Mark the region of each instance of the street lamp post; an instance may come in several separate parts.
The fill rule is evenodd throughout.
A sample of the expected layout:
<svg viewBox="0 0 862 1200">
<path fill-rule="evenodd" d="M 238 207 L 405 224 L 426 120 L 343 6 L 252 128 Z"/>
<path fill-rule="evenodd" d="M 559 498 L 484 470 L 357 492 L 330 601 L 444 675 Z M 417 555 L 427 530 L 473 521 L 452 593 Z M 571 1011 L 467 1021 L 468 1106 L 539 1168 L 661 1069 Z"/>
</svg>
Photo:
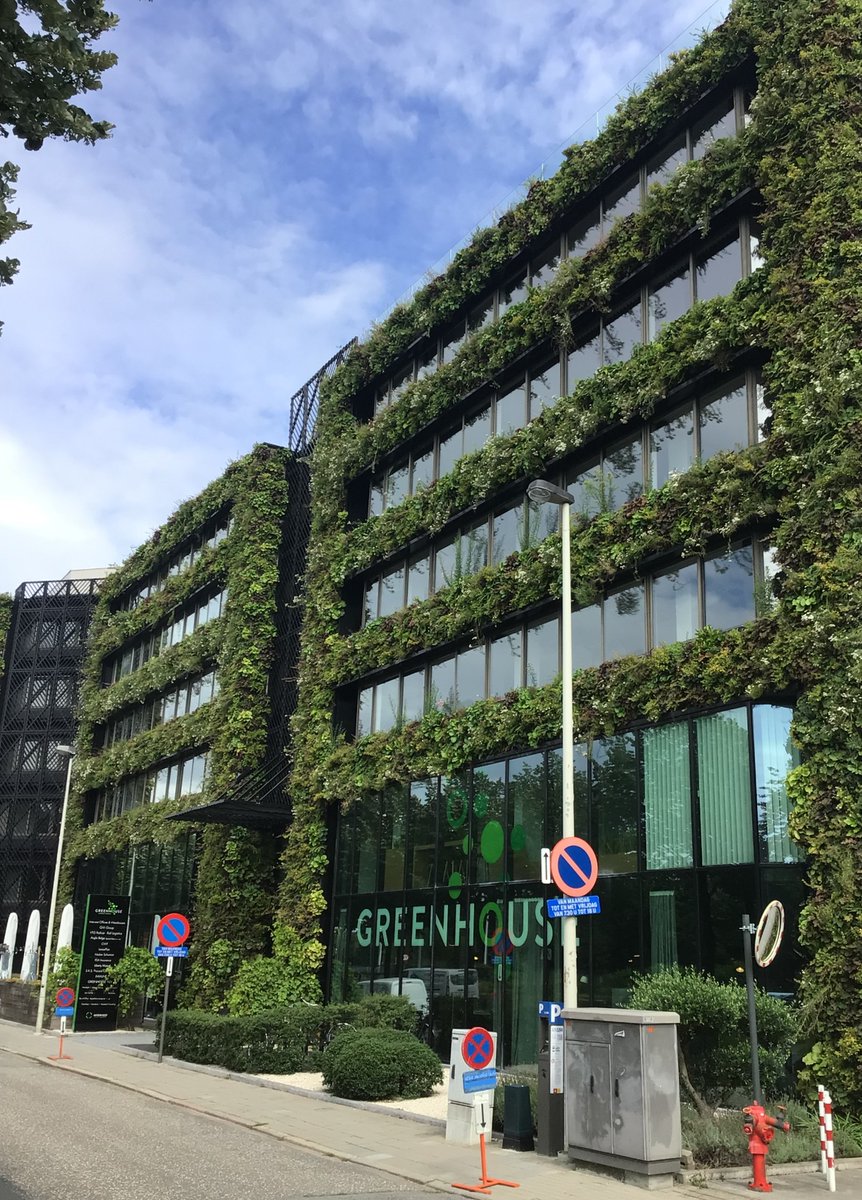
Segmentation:
<svg viewBox="0 0 862 1200">
<path fill-rule="evenodd" d="M 562 571 L 562 751 L 563 765 L 562 838 L 575 837 L 574 788 L 574 751 L 571 570 L 571 508 L 575 498 L 570 492 L 544 480 L 534 480 L 527 488 L 528 499 L 534 504 L 551 503 L 561 507 Z M 563 1006 L 567 1009 L 577 1008 L 578 998 L 577 951 L 577 934 L 576 917 L 563 917 L 562 923 L 563 967 Z"/>
<path fill-rule="evenodd" d="M 43 969 L 37 1009 L 36 1034 L 42 1035 L 49 973 L 51 966 L 51 944 L 58 892 L 66 822 L 71 783 L 72 766 L 75 752 L 71 746 L 61 745 L 57 747 L 58 753 L 68 758 L 66 774 L 64 795 L 48 920 L 46 930 Z"/>
</svg>

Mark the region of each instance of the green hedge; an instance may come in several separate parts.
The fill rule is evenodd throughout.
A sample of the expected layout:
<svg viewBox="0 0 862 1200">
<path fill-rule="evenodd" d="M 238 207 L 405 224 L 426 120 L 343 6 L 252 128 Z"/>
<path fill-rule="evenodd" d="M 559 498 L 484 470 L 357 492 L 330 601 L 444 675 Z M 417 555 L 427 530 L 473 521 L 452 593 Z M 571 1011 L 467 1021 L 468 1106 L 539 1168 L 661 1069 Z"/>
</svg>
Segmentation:
<svg viewBox="0 0 862 1200">
<path fill-rule="evenodd" d="M 391 1028 L 346 1029 L 336 1036 L 323 1054 L 321 1064 L 324 1082 L 338 1097 L 370 1101 L 397 1098 L 417 1098 L 429 1095 L 442 1081 L 442 1067 L 436 1054 L 411 1033 Z"/>
</svg>

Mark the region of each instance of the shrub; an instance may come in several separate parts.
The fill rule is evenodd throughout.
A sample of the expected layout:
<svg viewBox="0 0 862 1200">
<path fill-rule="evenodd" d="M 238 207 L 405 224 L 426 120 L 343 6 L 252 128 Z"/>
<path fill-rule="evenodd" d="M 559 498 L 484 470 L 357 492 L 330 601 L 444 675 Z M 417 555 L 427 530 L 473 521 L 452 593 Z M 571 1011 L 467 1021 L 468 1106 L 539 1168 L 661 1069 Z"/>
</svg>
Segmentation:
<svg viewBox="0 0 862 1200">
<path fill-rule="evenodd" d="M 48 1000 L 52 1001 L 57 991 L 62 987 L 77 987 L 80 961 L 80 956 L 67 946 L 62 948 L 57 952 L 53 968 L 49 974 L 48 981 Z"/>
<path fill-rule="evenodd" d="M 300 1003 L 320 1004 L 322 994 L 317 980 L 303 969 L 296 969 L 290 960 L 279 957 L 260 957 L 242 963 L 226 999 L 231 1016 L 249 1016 L 267 1013 L 286 1005 Z"/>
<path fill-rule="evenodd" d="M 429 1095 L 442 1080 L 442 1067 L 436 1054 L 406 1030 L 386 1028 L 366 1028 L 341 1031 L 334 1039 L 322 1056 L 323 1081 L 336 1095 L 350 1099 L 375 1100 L 398 1098 L 416 1098 Z"/>
<path fill-rule="evenodd" d="M 749 1092 L 751 1083 L 746 990 L 736 983 L 724 983 L 690 968 L 683 970 L 675 967 L 639 977 L 632 990 L 631 1006 L 637 1008 L 676 1012 L 680 1015 L 679 1040 L 681 1084 L 703 1116 L 710 1117 L 714 1105 L 729 1102 L 737 1091 Z M 757 988 L 756 1005 L 759 1036 L 759 1059 L 763 1093 L 773 1091 L 784 1072 L 791 1048 L 797 1037 L 797 1011 Z"/>
<path fill-rule="evenodd" d="M 314 1005 L 294 1005 L 276 1011 L 243 1017 L 224 1017 L 194 1010 L 178 1010 L 167 1014 L 165 1041 L 165 1053 L 184 1060 L 210 1065 L 217 1065 L 236 1072 L 278 1074 L 291 1073 L 303 1069 L 309 1046 L 318 1038 L 322 1020 L 322 1008 Z"/>
<path fill-rule="evenodd" d="M 743 1118 L 741 1112 L 721 1112 L 704 1118 L 688 1105 L 682 1105 L 683 1145 L 692 1151 L 696 1166 L 718 1168 L 750 1165 L 747 1136 L 742 1131 Z M 770 1147 L 769 1161 L 774 1164 L 790 1162 L 815 1162 L 819 1154 L 819 1127 L 815 1110 L 806 1109 L 799 1104 L 791 1102 L 787 1105 L 786 1118 L 792 1126 L 789 1134 L 777 1133 Z M 859 1139 L 852 1129 L 837 1124 L 835 1128 L 835 1148 L 839 1157 L 857 1156 L 862 1150 Z"/>
<path fill-rule="evenodd" d="M 122 1018 L 127 1018 L 132 1014 L 144 995 L 150 992 L 157 993 L 164 985 L 164 970 L 156 959 L 148 950 L 138 947 L 127 947 L 120 961 L 105 972 L 109 982 L 119 984 L 119 1013 Z"/>
</svg>

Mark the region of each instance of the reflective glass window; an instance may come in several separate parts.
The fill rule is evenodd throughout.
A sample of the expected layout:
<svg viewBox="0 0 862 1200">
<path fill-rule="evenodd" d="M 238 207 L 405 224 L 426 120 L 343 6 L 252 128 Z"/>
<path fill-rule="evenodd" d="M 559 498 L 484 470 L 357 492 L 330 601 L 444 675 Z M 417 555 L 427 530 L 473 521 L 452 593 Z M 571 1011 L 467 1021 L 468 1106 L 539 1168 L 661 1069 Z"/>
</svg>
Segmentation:
<svg viewBox="0 0 862 1200">
<path fill-rule="evenodd" d="M 430 558 L 427 554 L 410 560 L 407 581 L 407 603 L 410 604 L 427 599 L 429 594 Z"/>
<path fill-rule="evenodd" d="M 495 432 L 497 436 L 504 435 L 522 427 L 526 424 L 525 407 L 525 386 L 522 378 L 513 386 L 497 395 L 495 407 Z"/>
<path fill-rule="evenodd" d="M 522 631 L 518 629 L 490 641 L 489 646 L 489 692 L 491 696 L 499 697 L 522 687 L 521 651 Z"/>
<path fill-rule="evenodd" d="M 602 511 L 603 493 L 601 474 L 598 461 L 586 466 L 579 467 L 567 478 L 566 487 L 573 495 L 572 513 L 588 521 Z"/>
<path fill-rule="evenodd" d="M 455 657 L 453 656 L 432 665 L 430 676 L 429 707 L 439 710 L 450 711 L 456 707 L 457 694 L 456 690 Z"/>
<path fill-rule="evenodd" d="M 637 211 L 640 206 L 640 177 L 636 175 L 625 181 L 611 192 L 603 199 L 602 208 L 602 228 L 605 237 L 614 223 Z"/>
<path fill-rule="evenodd" d="M 538 879 L 540 873 L 541 849 L 543 845 L 546 778 L 544 754 L 532 754 L 523 757 L 510 759 L 508 763 L 508 820 L 509 836 L 512 852 L 512 878 L 517 880 Z"/>
<path fill-rule="evenodd" d="M 438 349 L 436 341 L 433 344 L 420 353 L 417 359 L 417 378 L 422 379 L 427 377 L 434 373 L 437 369 Z"/>
<path fill-rule="evenodd" d="M 206 755 L 198 755 L 185 764 L 183 772 L 181 794 L 197 794 L 203 789 L 206 761 Z"/>
<path fill-rule="evenodd" d="M 386 508 L 397 505 L 407 498 L 409 491 L 409 465 L 405 463 L 390 470 L 387 475 L 386 492 Z"/>
<path fill-rule="evenodd" d="M 753 709 L 757 817 L 762 859 L 770 863 L 790 863 L 799 861 L 802 857 L 799 847 L 790 837 L 788 827 L 791 806 L 786 787 L 787 774 L 799 763 L 799 754 L 792 741 L 790 732 L 792 709 L 783 706 L 758 705 Z"/>
<path fill-rule="evenodd" d="M 600 604 L 593 604 L 572 611 L 572 649 L 574 670 L 597 666 L 603 661 L 602 646 L 601 609 Z"/>
<path fill-rule="evenodd" d="M 533 504 L 528 499 L 526 503 L 527 543 L 530 548 L 536 546 L 559 529 L 561 521 L 559 506 L 551 504 Z"/>
<path fill-rule="evenodd" d="M 438 468 L 438 478 L 446 475 L 451 472 L 461 453 L 463 438 L 462 429 L 460 424 L 456 429 L 442 437 L 439 445 Z"/>
<path fill-rule="evenodd" d="M 731 629 L 753 619 L 755 615 L 754 600 L 753 557 L 751 544 L 705 559 L 704 565 L 705 623 L 710 626 L 719 629 Z"/>
<path fill-rule="evenodd" d="M 463 454 L 466 455 L 481 449 L 491 437 L 491 406 L 489 405 L 473 416 L 465 419 L 463 438 Z"/>
<path fill-rule="evenodd" d="M 456 577 L 456 543 L 453 538 L 438 545 L 435 549 L 434 590 L 438 591 L 452 583 Z"/>
<path fill-rule="evenodd" d="M 471 840 L 472 844 L 473 880 L 477 883 L 501 882 L 507 875 L 506 761 L 487 763 L 473 770 L 473 792 Z"/>
<path fill-rule="evenodd" d="M 637 871 L 638 785 L 635 734 L 628 733 L 597 740 L 592 743 L 591 762 L 591 799 L 592 843 L 597 855 L 602 875 Z"/>
<path fill-rule="evenodd" d="M 639 302 L 603 325 L 603 360 L 605 364 L 625 361 L 629 359 L 634 349 L 642 343 L 641 303 Z"/>
<path fill-rule="evenodd" d="M 712 252 L 698 262 L 696 277 L 696 289 L 698 301 L 707 301 L 716 297 L 728 295 L 742 276 L 741 248 L 739 238 L 737 237 L 719 249 Z"/>
<path fill-rule="evenodd" d="M 559 396 L 561 391 L 560 380 L 560 367 L 559 358 L 554 358 L 529 374 L 529 414 L 531 421 L 546 407 L 553 403 Z"/>
<path fill-rule="evenodd" d="M 404 564 L 402 563 L 381 578 L 379 609 L 379 615 L 383 617 L 391 615 L 404 607 L 405 600 L 404 595 L 405 573 Z"/>
<path fill-rule="evenodd" d="M 476 702 L 485 698 L 485 645 L 479 645 L 458 654 L 456 668 L 457 682 L 457 703 L 459 707 L 467 707 Z"/>
<path fill-rule="evenodd" d="M 528 626 L 526 641 L 526 677 L 528 686 L 542 686 L 552 682 L 559 674 L 559 622 L 557 617 Z"/>
<path fill-rule="evenodd" d="M 437 836 L 436 829 L 438 779 L 411 782 L 409 792 L 409 835 L 407 867 L 407 888 L 424 888 L 434 885 L 434 865 Z"/>
<path fill-rule="evenodd" d="M 363 624 L 374 619 L 378 616 L 378 603 L 379 579 L 375 578 L 366 582 L 364 591 Z"/>
<path fill-rule="evenodd" d="M 374 688 L 370 687 L 360 691 L 358 699 L 357 712 L 357 737 L 362 737 L 372 732 L 372 709 Z"/>
<path fill-rule="evenodd" d="M 396 401 L 403 393 L 408 384 L 413 380 L 413 363 L 411 359 L 411 362 L 400 369 L 392 378 L 391 398 L 391 402 Z"/>
<path fill-rule="evenodd" d="M 736 384 L 703 400 L 699 406 L 699 418 L 700 458 L 705 461 L 720 452 L 740 449 L 748 445 L 748 408 L 745 382 L 742 378 Z"/>
<path fill-rule="evenodd" d="M 451 362 L 454 357 L 460 348 L 465 336 L 465 325 L 462 320 L 454 329 L 444 336 L 441 351 L 441 360 L 443 364 Z"/>
<path fill-rule="evenodd" d="M 539 256 L 531 262 L 531 286 L 538 287 L 546 285 L 553 277 L 560 262 L 560 244 L 558 238 Z"/>
<path fill-rule="evenodd" d="M 457 540 L 456 549 L 457 553 L 456 574 L 462 576 L 474 574 L 486 566 L 488 561 L 488 521 L 483 521 L 469 530 L 463 532 Z"/>
<path fill-rule="evenodd" d="M 407 809 L 408 791 L 403 785 L 394 785 L 384 789 L 381 796 L 380 863 L 380 877 L 378 885 L 381 891 L 398 891 L 404 887 L 405 859 L 407 832 Z"/>
<path fill-rule="evenodd" d="M 425 706 L 425 670 L 419 670 L 404 676 L 402 683 L 402 718 L 405 723 L 420 720 L 424 714 Z"/>
<path fill-rule="evenodd" d="M 691 807 L 689 732 L 688 722 L 679 722 L 645 730 L 642 736 L 642 770 L 644 801 L 646 870 L 654 870 L 693 866 L 692 812 Z"/>
<path fill-rule="evenodd" d="M 700 718 L 696 721 L 698 794 L 700 814 L 702 860 L 704 865 L 714 865 L 752 862 L 754 858 L 749 766 L 748 717 L 745 709 L 737 709 Z"/>
<path fill-rule="evenodd" d="M 597 333 L 587 341 L 578 346 L 569 354 L 567 364 L 567 387 L 569 395 L 573 392 L 578 382 L 591 378 L 598 371 L 602 364 L 601 355 L 601 336 Z"/>
<path fill-rule="evenodd" d="M 631 438 L 605 453 L 602 464 L 602 469 L 608 510 L 613 511 L 641 495 L 643 490 L 643 461 L 642 440 L 639 435 Z"/>
<path fill-rule="evenodd" d="M 689 269 L 685 268 L 676 272 L 666 281 L 651 289 L 649 295 L 649 337 L 654 339 L 664 326 L 682 316 L 688 309 L 692 302 Z"/>
<path fill-rule="evenodd" d="M 653 428 L 650 434 L 651 472 L 651 486 L 660 488 L 672 475 L 684 473 L 694 462 L 694 429 L 692 408 L 688 407 L 669 420 Z"/>
<path fill-rule="evenodd" d="M 654 646 L 658 646 L 688 640 L 694 636 L 699 626 L 698 585 L 697 565 L 693 563 L 656 575 L 652 581 L 652 637 Z"/>
<path fill-rule="evenodd" d="M 644 588 L 641 583 L 611 594 L 605 600 L 603 606 L 604 628 L 604 658 L 608 660 L 632 654 L 644 654 L 646 646 Z"/>
<path fill-rule="evenodd" d="M 400 713 L 399 678 L 392 679 L 376 685 L 375 694 L 374 732 L 384 732 L 390 730 L 399 723 Z"/>
<path fill-rule="evenodd" d="M 433 448 L 413 457 L 412 463 L 410 489 L 413 495 L 433 482 L 433 465 L 434 461 Z"/>
<path fill-rule="evenodd" d="M 692 159 L 700 159 L 718 139 L 736 135 L 736 124 L 733 99 L 729 97 L 710 111 L 691 127 Z"/>
<path fill-rule="evenodd" d="M 583 257 L 596 245 L 600 239 L 601 224 L 598 209 L 594 209 L 571 228 L 567 235 L 567 252 L 569 257 Z"/>
<path fill-rule="evenodd" d="M 688 161 L 686 138 L 684 133 L 659 150 L 647 163 L 647 174 L 646 179 L 647 189 L 656 184 L 664 184 L 671 178 L 676 171 Z"/>
<path fill-rule="evenodd" d="M 492 564 L 498 565 L 511 555 L 521 550 L 522 533 L 524 526 L 524 504 L 519 504 L 495 514 L 493 519 L 492 534 Z"/>
<path fill-rule="evenodd" d="M 527 282 L 526 271 L 523 271 L 503 287 L 499 288 L 498 299 L 498 312 L 501 316 L 508 307 L 520 303 L 527 296 Z"/>
<path fill-rule="evenodd" d="M 475 332 L 485 327 L 493 321 L 494 313 L 494 301 L 493 297 L 489 297 L 470 312 L 467 319 L 467 327 L 469 332 Z"/>
</svg>

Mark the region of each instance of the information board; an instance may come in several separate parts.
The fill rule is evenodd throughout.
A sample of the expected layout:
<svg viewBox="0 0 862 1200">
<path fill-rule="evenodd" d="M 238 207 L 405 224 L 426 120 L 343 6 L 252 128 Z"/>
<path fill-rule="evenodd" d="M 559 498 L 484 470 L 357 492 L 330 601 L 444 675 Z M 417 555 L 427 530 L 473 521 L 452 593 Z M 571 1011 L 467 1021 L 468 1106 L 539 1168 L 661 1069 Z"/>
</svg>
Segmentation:
<svg viewBox="0 0 862 1200">
<path fill-rule="evenodd" d="M 129 902 L 128 896 L 89 895 L 87 899 L 79 976 L 76 991 L 77 996 L 73 1029 L 78 1032 L 116 1030 L 120 986 L 108 984 L 106 974 L 107 970 L 118 963 L 124 953 L 126 938 Z"/>
</svg>

